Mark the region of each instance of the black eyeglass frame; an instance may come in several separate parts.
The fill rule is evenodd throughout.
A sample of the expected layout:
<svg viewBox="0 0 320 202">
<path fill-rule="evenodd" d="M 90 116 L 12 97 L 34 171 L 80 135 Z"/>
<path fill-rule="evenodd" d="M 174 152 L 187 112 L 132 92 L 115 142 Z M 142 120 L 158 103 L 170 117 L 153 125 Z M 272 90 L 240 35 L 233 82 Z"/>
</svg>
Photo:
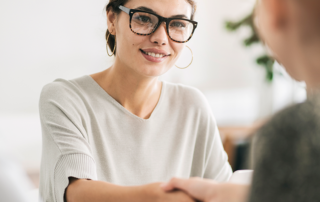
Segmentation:
<svg viewBox="0 0 320 202">
<path fill-rule="evenodd" d="M 132 32 L 138 35 L 145 36 L 150 35 L 155 32 L 162 23 L 163 22 L 167 23 L 166 24 L 166 29 L 167 33 L 171 40 L 172 40 L 178 43 L 185 43 L 189 41 L 192 37 L 194 33 L 196 28 L 197 28 L 198 22 L 187 19 L 179 18 L 166 18 L 156 14 L 152 12 L 145 11 L 134 9 L 130 9 L 121 5 L 118 8 L 128 14 L 130 17 L 129 22 L 129 26 Z M 147 34 L 141 34 L 134 31 L 133 30 L 131 24 L 132 18 L 135 12 L 141 12 L 151 14 L 157 17 L 158 17 L 159 22 L 158 23 L 155 27 L 151 33 Z M 190 36 L 187 40 L 183 41 L 179 41 L 172 39 L 172 38 L 169 33 L 169 25 L 171 20 L 184 20 L 192 23 L 193 24 L 193 28 L 192 32 Z"/>
</svg>

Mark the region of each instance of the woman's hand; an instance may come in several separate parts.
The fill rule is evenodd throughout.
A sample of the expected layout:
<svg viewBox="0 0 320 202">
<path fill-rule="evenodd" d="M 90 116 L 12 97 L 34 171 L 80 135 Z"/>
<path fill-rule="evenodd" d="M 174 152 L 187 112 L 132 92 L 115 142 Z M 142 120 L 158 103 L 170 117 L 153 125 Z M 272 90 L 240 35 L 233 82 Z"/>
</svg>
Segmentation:
<svg viewBox="0 0 320 202">
<path fill-rule="evenodd" d="M 204 179 L 198 178 L 182 179 L 176 178 L 172 178 L 169 182 L 161 185 L 161 187 L 163 190 L 168 192 L 177 189 L 184 191 L 196 199 L 200 201 L 207 202 L 246 202 L 249 191 L 249 185 L 243 185 L 227 183 L 217 183 L 211 180 Z"/>
<path fill-rule="evenodd" d="M 145 200 L 147 201 L 162 202 L 195 202 L 195 200 L 190 196 L 186 193 L 180 190 L 176 190 L 168 192 L 167 192 L 160 187 L 162 186 L 159 186 L 163 183 L 151 183 L 153 184 L 149 184 L 141 186 L 141 187 L 143 190 L 143 191 L 149 200 Z"/>
<path fill-rule="evenodd" d="M 70 183 L 66 191 L 66 198 L 68 202 L 133 202 L 150 202 L 148 201 L 157 202 L 194 202 L 194 199 L 184 192 L 178 190 L 170 192 L 165 191 L 159 186 L 163 183 L 155 183 L 138 186 L 122 186 L 116 185 L 101 181 L 88 180 L 82 179 L 70 178 Z"/>
</svg>

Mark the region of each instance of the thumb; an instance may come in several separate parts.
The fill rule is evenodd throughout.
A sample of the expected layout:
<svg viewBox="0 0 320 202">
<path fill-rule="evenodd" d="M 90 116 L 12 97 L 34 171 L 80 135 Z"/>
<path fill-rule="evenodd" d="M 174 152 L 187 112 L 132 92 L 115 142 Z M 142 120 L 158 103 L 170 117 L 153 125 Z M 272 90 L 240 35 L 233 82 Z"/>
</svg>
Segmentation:
<svg viewBox="0 0 320 202">
<path fill-rule="evenodd" d="M 178 189 L 186 191 L 185 188 L 186 190 L 185 184 L 186 186 L 186 182 L 188 182 L 188 179 L 172 178 L 169 182 L 165 183 L 163 183 L 160 185 L 163 190 L 166 191 L 171 191 L 175 189 Z"/>
</svg>

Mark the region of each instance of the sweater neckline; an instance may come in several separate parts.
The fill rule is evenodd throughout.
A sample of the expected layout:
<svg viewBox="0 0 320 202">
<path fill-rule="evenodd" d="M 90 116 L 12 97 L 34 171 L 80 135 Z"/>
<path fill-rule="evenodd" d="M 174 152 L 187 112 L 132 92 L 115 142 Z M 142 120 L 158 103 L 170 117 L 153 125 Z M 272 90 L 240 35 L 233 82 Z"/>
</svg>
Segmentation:
<svg viewBox="0 0 320 202">
<path fill-rule="evenodd" d="M 164 94 L 166 86 L 164 81 L 161 81 L 162 85 L 160 95 L 160 97 L 156 106 L 148 119 L 144 119 L 134 114 L 128 110 L 124 107 L 110 95 L 89 75 L 86 75 L 92 84 L 98 89 L 99 93 L 100 93 L 110 101 L 117 107 L 122 111 L 127 114 L 136 119 L 144 122 L 152 120 L 152 119 L 159 110 L 160 107 L 163 99 L 164 99 L 165 95 Z"/>
</svg>

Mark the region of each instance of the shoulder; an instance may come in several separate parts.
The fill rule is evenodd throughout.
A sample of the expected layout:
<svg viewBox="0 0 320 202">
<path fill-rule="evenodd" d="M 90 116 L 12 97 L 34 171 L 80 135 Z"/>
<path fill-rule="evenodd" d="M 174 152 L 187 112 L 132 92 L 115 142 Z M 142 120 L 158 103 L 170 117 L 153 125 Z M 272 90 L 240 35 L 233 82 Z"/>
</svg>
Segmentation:
<svg viewBox="0 0 320 202">
<path fill-rule="evenodd" d="M 195 106 L 208 108 L 208 104 L 207 100 L 201 91 L 194 87 L 189 86 L 182 84 L 174 84 L 169 82 L 165 82 L 166 88 L 166 96 L 172 101 L 178 101 L 181 105 L 181 102 L 184 106 L 188 106 L 190 107 Z"/>
<path fill-rule="evenodd" d="M 68 80 L 59 78 L 52 82 L 45 85 L 42 89 L 40 98 L 42 99 L 51 98 L 57 98 L 55 99 L 64 98 L 73 97 L 78 94 L 81 93 L 81 84 L 86 81 L 86 76 L 85 76 L 70 80 Z"/>
<path fill-rule="evenodd" d="M 320 153 L 320 104 L 318 100 L 310 100 L 309 98 L 306 102 L 289 107 L 275 115 L 258 133 L 253 144 L 253 163 L 255 172 L 252 184 L 253 189 L 250 201 L 257 201 L 261 199 L 279 195 L 279 190 L 283 192 L 283 196 L 292 196 L 292 193 L 286 193 L 289 189 L 285 190 L 283 184 L 288 184 L 292 187 L 291 191 L 295 188 L 301 190 L 301 184 L 308 184 L 309 176 L 313 176 L 316 182 L 318 179 L 315 170 L 319 170 L 320 164 L 317 159 Z M 282 201 L 292 201 L 291 199 Z M 268 193 L 269 196 L 263 194 Z M 270 190 L 267 193 L 266 189 Z"/>
<path fill-rule="evenodd" d="M 54 97 L 56 95 L 60 95 L 67 94 L 65 93 L 69 90 L 67 89 L 71 89 L 71 86 L 69 81 L 68 80 L 60 79 L 56 79 L 56 80 L 52 82 L 45 85 L 42 89 L 41 93 L 41 97 Z"/>
<path fill-rule="evenodd" d="M 276 114 L 262 129 L 268 131 L 273 132 L 277 131 L 281 132 L 284 136 L 292 136 L 296 135 L 303 134 L 311 130 L 320 129 L 320 103 L 315 102 L 312 100 L 307 100 L 306 102 L 294 105 L 283 110 Z M 269 133 L 271 136 L 272 134 L 276 135 L 276 133 Z"/>
<path fill-rule="evenodd" d="M 276 114 L 273 118 L 258 131 L 254 139 L 254 143 L 255 147 L 254 151 L 256 156 L 268 156 L 273 159 L 275 155 L 276 157 L 279 153 L 286 154 L 290 151 L 302 149 L 308 147 L 313 144 L 320 146 L 320 135 L 319 137 L 320 129 L 320 105 L 312 101 L 308 100 L 309 101 L 289 107 Z"/>
<path fill-rule="evenodd" d="M 178 84 L 166 83 L 165 101 L 165 105 L 170 114 L 177 114 L 182 119 L 188 120 L 192 120 L 194 124 L 201 128 L 205 130 L 209 125 L 215 127 L 216 125 L 216 121 L 213 114 L 212 109 L 203 93 L 199 90 L 193 87 L 187 86 L 182 84 Z"/>
<path fill-rule="evenodd" d="M 82 85 L 85 85 L 80 82 L 84 82 L 87 78 L 85 76 L 74 79 L 70 80 L 61 79 L 59 78 L 52 82 L 45 85 L 42 89 L 40 96 L 39 104 L 40 110 L 50 108 L 50 106 L 63 107 L 72 108 L 81 106 L 83 102 L 85 90 L 84 92 Z"/>
</svg>

